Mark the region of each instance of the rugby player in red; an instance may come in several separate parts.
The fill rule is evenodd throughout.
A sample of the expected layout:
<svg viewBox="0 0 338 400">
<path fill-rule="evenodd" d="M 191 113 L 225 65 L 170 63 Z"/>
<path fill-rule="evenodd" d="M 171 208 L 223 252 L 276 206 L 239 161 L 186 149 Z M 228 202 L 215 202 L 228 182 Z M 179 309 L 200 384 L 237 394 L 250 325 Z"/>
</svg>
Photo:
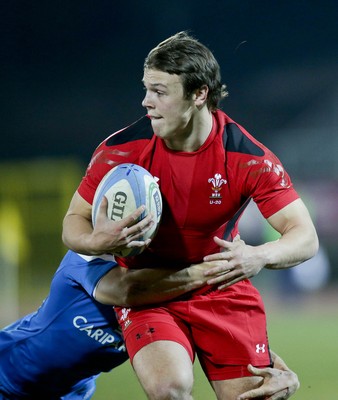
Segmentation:
<svg viewBox="0 0 338 400">
<path fill-rule="evenodd" d="M 292 184 L 291 180 L 278 158 L 267 148 L 218 108 L 219 101 L 226 95 L 221 81 L 219 65 L 210 50 L 193 38 L 182 32 L 167 39 L 152 50 L 145 60 L 143 82 L 146 90 L 143 105 L 149 114 L 132 125 L 110 136 L 96 149 L 85 176 L 73 198 L 64 221 L 63 238 L 66 245 L 75 251 L 86 254 L 114 253 L 115 248 L 122 245 L 137 246 L 140 233 L 132 226 L 112 232 L 111 220 L 105 219 L 93 229 L 91 222 L 91 206 L 96 187 L 106 172 L 119 163 L 130 162 L 142 165 L 158 178 L 164 203 L 163 218 L 157 235 L 145 252 L 133 258 L 116 258 L 119 265 L 132 269 L 152 267 L 176 269 L 204 261 L 219 261 L 218 265 L 208 272 L 208 286 L 185 295 L 178 299 L 150 306 L 135 308 L 116 308 L 133 367 L 149 399 L 192 399 L 194 356 L 197 355 L 218 399 L 235 399 L 242 393 L 258 386 L 262 380 L 247 369 L 248 363 L 260 368 L 269 368 L 272 364 L 267 334 L 264 306 L 260 294 L 249 280 L 264 268 L 281 269 L 292 267 L 314 256 L 318 248 L 318 238 L 308 211 Z M 256 203 L 262 215 L 281 236 L 279 240 L 251 247 L 238 238 L 238 222 L 246 204 L 251 199 Z M 285 392 L 281 398 L 289 398 L 290 392 Z"/>
</svg>

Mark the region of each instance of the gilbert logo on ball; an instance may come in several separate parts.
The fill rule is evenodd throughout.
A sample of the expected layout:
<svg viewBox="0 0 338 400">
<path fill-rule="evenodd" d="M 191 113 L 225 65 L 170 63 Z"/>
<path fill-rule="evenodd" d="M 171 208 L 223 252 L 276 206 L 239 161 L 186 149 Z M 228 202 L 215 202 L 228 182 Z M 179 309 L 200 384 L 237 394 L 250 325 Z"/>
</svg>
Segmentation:
<svg viewBox="0 0 338 400">
<path fill-rule="evenodd" d="M 145 169 L 138 165 L 130 163 L 124 163 L 115 167 L 104 176 L 96 190 L 92 207 L 92 217 L 93 225 L 95 225 L 97 214 L 102 200 L 104 196 L 108 199 L 108 204 L 107 215 L 111 220 L 118 221 L 126 217 L 142 205 L 146 205 L 146 211 L 141 215 L 140 220 L 144 218 L 148 212 L 153 212 L 155 224 L 145 234 L 140 240 L 152 239 L 156 234 L 161 219 L 162 211 L 162 199 L 159 187 L 153 176 Z M 141 253 L 145 247 L 130 249 L 126 248 L 117 254 L 122 257 L 133 256 Z"/>
</svg>

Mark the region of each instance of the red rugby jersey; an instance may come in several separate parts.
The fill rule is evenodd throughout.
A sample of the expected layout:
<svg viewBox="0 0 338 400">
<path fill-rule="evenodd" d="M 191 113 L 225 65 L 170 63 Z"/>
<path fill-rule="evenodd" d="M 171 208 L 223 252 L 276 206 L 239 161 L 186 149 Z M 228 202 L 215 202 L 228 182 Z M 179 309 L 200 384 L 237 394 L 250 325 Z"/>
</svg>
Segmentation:
<svg viewBox="0 0 338 400">
<path fill-rule="evenodd" d="M 159 266 L 164 267 L 180 267 L 192 263 L 201 262 L 204 256 L 219 251 L 213 240 L 213 236 L 219 236 L 231 240 L 238 232 L 238 219 L 233 217 L 248 198 L 253 198 L 265 219 L 299 197 L 281 163 L 275 155 L 223 112 L 219 110 L 213 113 L 213 128 L 205 143 L 196 152 L 182 152 L 169 150 L 163 141 L 154 135 L 150 121 L 146 116 L 140 119 L 133 124 L 111 135 L 97 147 L 78 190 L 81 196 L 91 204 L 95 190 L 105 173 L 119 163 L 129 162 L 141 165 L 158 178 L 164 205 L 162 219 L 158 233 L 149 248 L 137 257 L 127 258 L 118 261 L 123 265 L 134 268 Z"/>
</svg>

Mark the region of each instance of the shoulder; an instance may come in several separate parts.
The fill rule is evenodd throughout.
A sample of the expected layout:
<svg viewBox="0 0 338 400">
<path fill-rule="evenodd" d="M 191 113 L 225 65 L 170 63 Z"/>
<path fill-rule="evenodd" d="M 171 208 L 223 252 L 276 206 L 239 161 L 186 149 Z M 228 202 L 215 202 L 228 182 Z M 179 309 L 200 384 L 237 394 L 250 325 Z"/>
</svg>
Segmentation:
<svg viewBox="0 0 338 400">
<path fill-rule="evenodd" d="M 144 116 L 139 119 L 133 123 L 109 136 L 104 142 L 106 146 L 114 146 L 123 144 L 128 143 L 132 143 L 139 140 L 150 140 L 154 134 L 152 128 L 150 119 L 146 116 Z"/>
<path fill-rule="evenodd" d="M 124 163 L 135 163 L 140 164 L 139 160 L 146 155 L 151 152 L 152 140 L 154 136 L 150 120 L 146 115 L 130 125 L 114 133 L 101 142 L 94 152 L 88 165 L 85 176 L 82 180 L 78 189 L 79 193 L 87 202 L 91 204 L 94 196 L 95 190 L 102 178 L 110 169 L 119 164 Z"/>
<path fill-rule="evenodd" d="M 264 172 L 278 172 L 278 176 L 283 169 L 282 163 L 273 151 L 272 151 L 252 135 L 241 125 L 230 118 L 223 111 L 218 111 L 219 115 L 218 118 L 221 124 L 223 130 L 222 133 L 223 145 L 225 149 L 227 163 L 230 163 L 234 168 L 236 167 L 240 169 L 243 174 L 243 169 L 252 172 L 252 170 Z"/>
<path fill-rule="evenodd" d="M 66 287 L 71 288 L 78 287 L 80 286 L 91 296 L 98 281 L 108 272 L 117 265 L 114 256 L 110 255 L 92 256 L 81 255 L 70 250 L 69 249 L 61 263 L 52 281 L 52 288 L 56 287 L 65 289 Z"/>
<path fill-rule="evenodd" d="M 240 125 L 234 122 L 228 122 L 225 126 L 223 137 L 226 144 L 226 149 L 228 152 L 232 152 L 249 155 L 257 157 L 261 157 L 265 155 L 267 151 L 266 147 L 259 142 L 252 136 Z"/>
<path fill-rule="evenodd" d="M 221 110 L 216 110 L 215 117 L 219 126 L 223 128 L 222 134 L 223 136 L 223 144 L 227 152 L 234 153 L 244 154 L 253 156 L 260 157 L 264 156 L 269 150 L 260 142 L 256 139 L 242 126 L 231 118 Z"/>
<path fill-rule="evenodd" d="M 90 168 L 95 164 L 117 164 L 123 162 L 134 162 L 139 154 L 150 141 L 154 135 L 151 125 L 150 119 L 146 116 L 144 116 L 131 124 L 115 132 L 102 141 L 96 148 L 93 154 L 90 162 L 88 168 Z"/>
<path fill-rule="evenodd" d="M 265 194 L 268 191 L 274 191 L 278 192 L 281 188 L 288 190 L 292 190 L 292 183 L 290 178 L 278 157 L 268 148 L 254 137 L 242 126 L 233 120 L 221 111 L 217 111 L 217 117 L 219 121 L 219 126 L 223 128 L 223 145 L 225 149 L 227 173 L 229 179 L 236 183 L 246 195 L 251 196 L 257 194 L 258 190 Z"/>
</svg>

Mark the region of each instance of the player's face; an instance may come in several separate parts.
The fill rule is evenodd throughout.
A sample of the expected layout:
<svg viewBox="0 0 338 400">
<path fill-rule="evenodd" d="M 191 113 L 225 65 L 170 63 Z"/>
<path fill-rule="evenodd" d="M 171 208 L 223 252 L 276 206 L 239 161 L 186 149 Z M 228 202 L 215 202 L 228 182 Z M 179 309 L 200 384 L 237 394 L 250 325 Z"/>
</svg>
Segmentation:
<svg viewBox="0 0 338 400">
<path fill-rule="evenodd" d="M 183 87 L 181 79 L 178 75 L 172 74 L 157 70 L 149 69 L 145 69 L 143 80 L 146 92 L 142 105 L 146 108 L 155 134 L 165 140 L 169 147 L 175 149 L 179 149 L 181 143 L 191 134 L 192 121 L 196 108 L 193 95 L 190 99 L 185 99 Z"/>
</svg>

